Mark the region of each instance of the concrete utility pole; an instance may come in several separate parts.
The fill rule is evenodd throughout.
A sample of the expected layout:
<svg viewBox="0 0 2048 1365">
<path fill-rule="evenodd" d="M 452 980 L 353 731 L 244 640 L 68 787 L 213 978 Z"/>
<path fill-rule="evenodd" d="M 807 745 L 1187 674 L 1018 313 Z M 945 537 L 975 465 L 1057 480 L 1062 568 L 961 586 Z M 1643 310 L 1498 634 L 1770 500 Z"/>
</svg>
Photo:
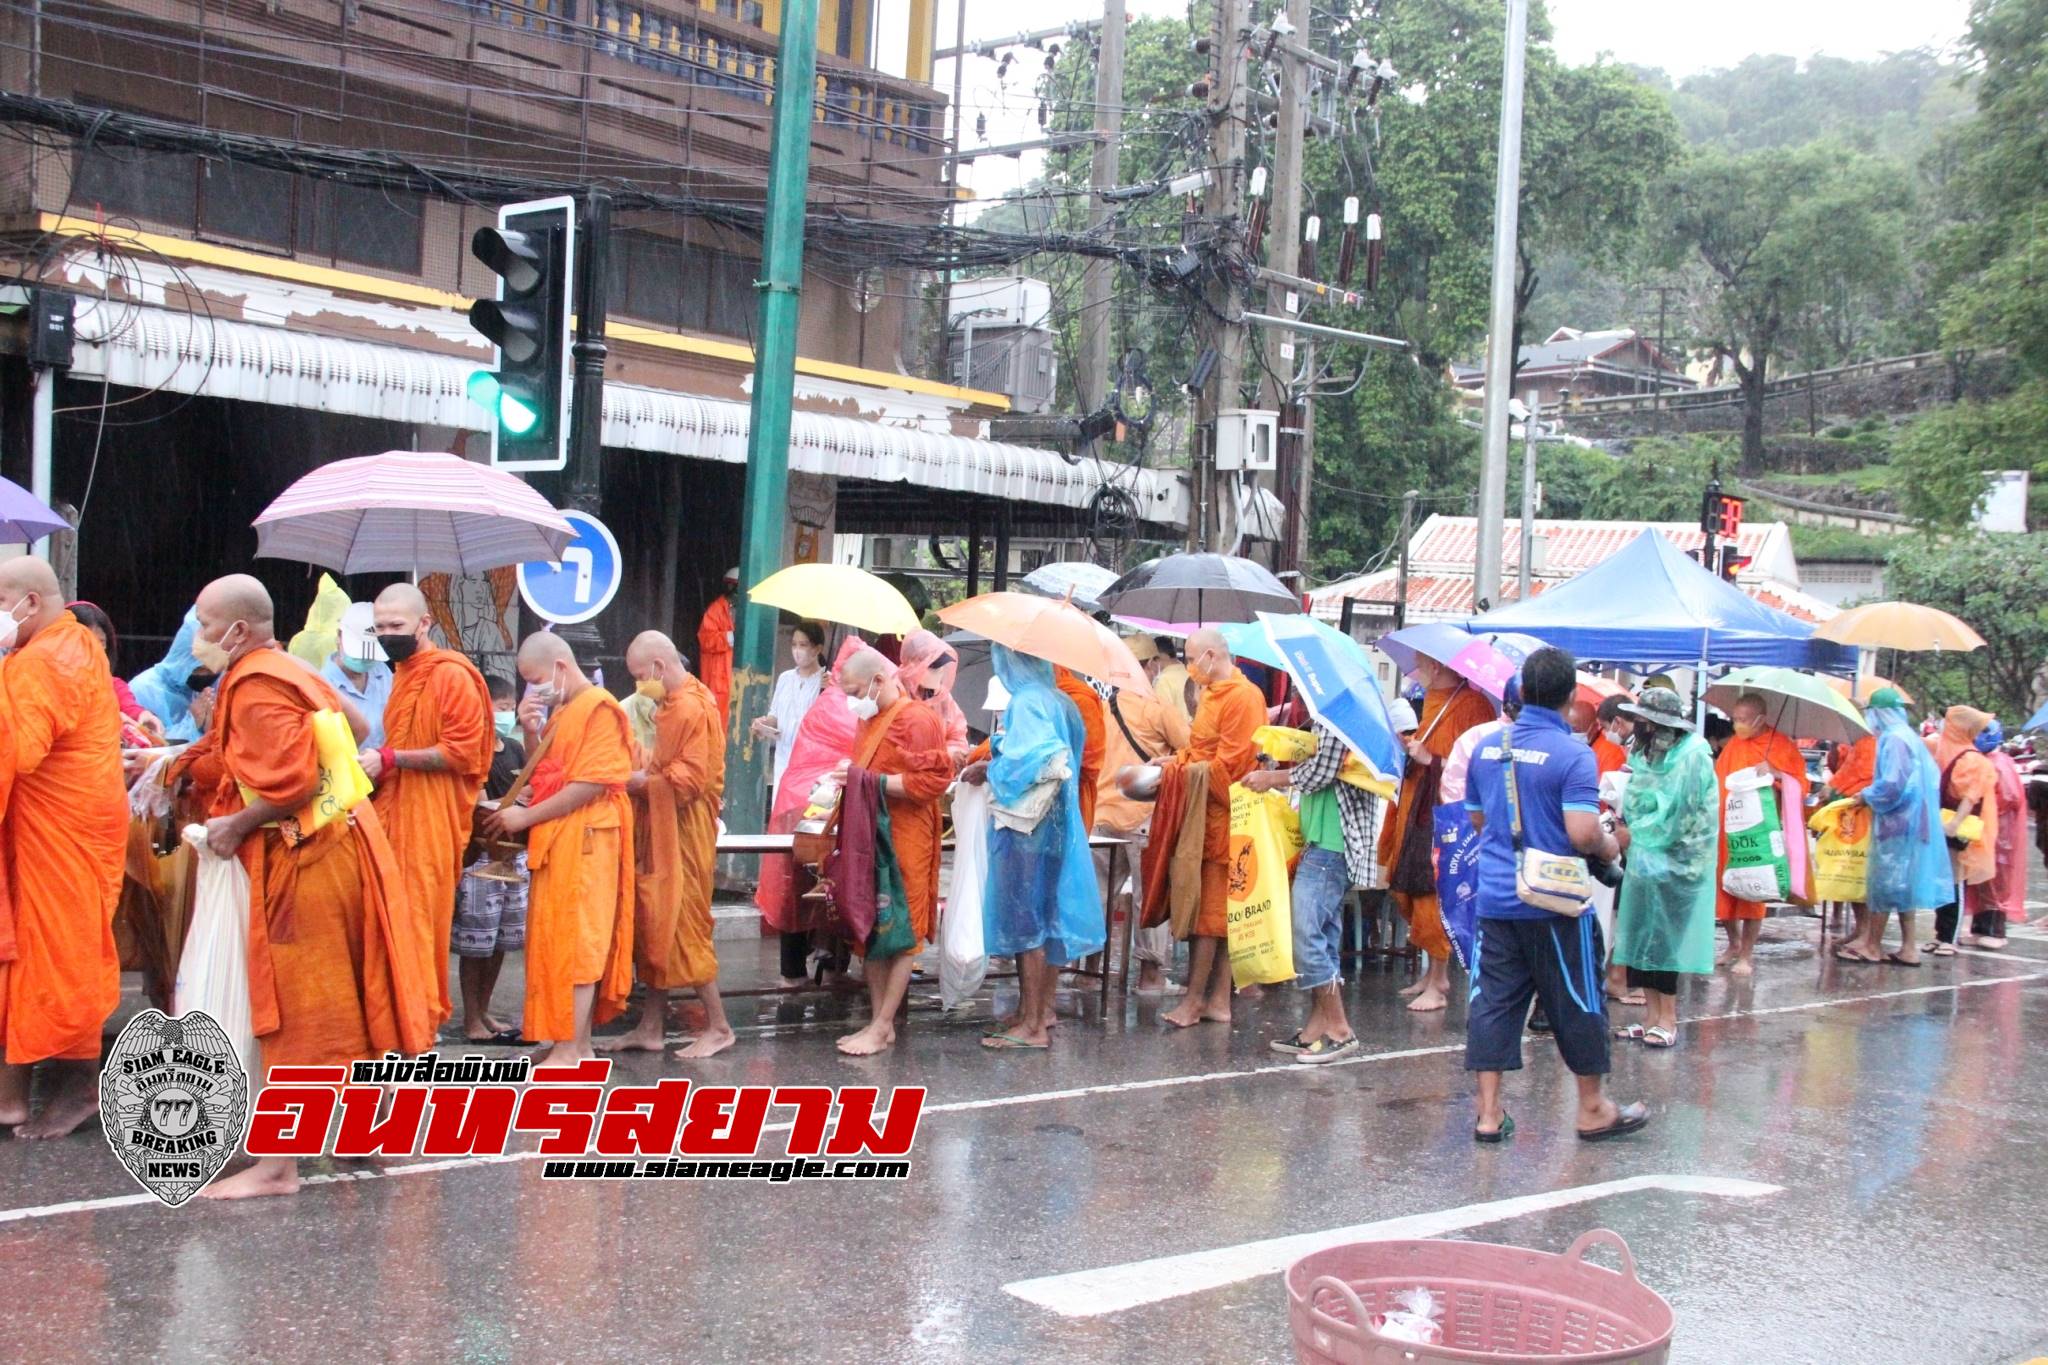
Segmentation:
<svg viewBox="0 0 2048 1365">
<path fill-rule="evenodd" d="M 1215 25 L 1211 35 L 1212 85 L 1209 93 L 1211 178 L 1204 199 L 1204 225 L 1210 234 L 1222 234 L 1237 218 L 1243 206 L 1248 57 L 1243 35 L 1248 25 L 1247 0 L 1215 0 Z M 1214 428 L 1220 408 L 1239 406 L 1245 341 L 1244 325 L 1234 320 L 1238 305 L 1229 282 L 1213 277 L 1206 288 L 1212 310 L 1203 319 L 1204 342 L 1216 351 L 1216 361 L 1203 399 L 1202 414 L 1210 433 L 1198 459 L 1196 489 L 1198 503 L 1190 545 L 1197 550 L 1230 550 L 1234 544 L 1237 513 L 1234 501 L 1227 499 L 1214 463 Z"/>
<path fill-rule="evenodd" d="M 1507 23 L 1497 167 L 1491 301 L 1483 411 L 1483 446 L 1478 505 L 1474 604 L 1481 612 L 1499 603 L 1508 433 L 1509 388 L 1513 374 L 1516 260 L 1523 96 L 1528 0 L 1507 0 Z"/>
<path fill-rule="evenodd" d="M 787 519 L 788 453 L 799 315 L 816 54 L 818 0 L 786 0 L 777 62 L 761 277 L 756 286 L 761 292 L 752 394 L 740 564 L 741 595 L 737 619 L 727 753 L 726 820 L 735 832 L 756 832 L 765 829 L 765 799 L 771 746 L 754 741 L 746 719 L 766 712 L 779 622 L 775 609 L 751 603 L 745 592 L 780 567 Z"/>
<path fill-rule="evenodd" d="M 1539 410 L 1538 391 L 1533 389 L 1527 395 L 1524 422 L 1524 443 L 1521 500 L 1520 566 L 1518 583 L 1520 599 L 1526 601 L 1531 596 L 1537 461 L 1536 453 L 1537 423 Z"/>
<path fill-rule="evenodd" d="M 1301 571 L 1305 568 L 1312 459 L 1312 410 L 1305 387 L 1297 402 L 1288 380 L 1298 369 L 1313 379 L 1314 341 L 1276 328 L 1263 337 L 1266 373 L 1262 383 L 1262 404 L 1279 412 L 1278 448 L 1281 454 L 1275 489 L 1287 506 L 1288 524 L 1284 532 L 1280 568 Z M 1298 276 L 1304 199 L 1303 146 L 1307 115 L 1309 66 L 1296 43 L 1275 44 L 1280 70 L 1272 191 L 1273 201 L 1271 269 L 1287 276 Z M 1276 283 L 1268 283 L 1268 312 L 1284 318 L 1300 308 L 1301 294 Z M 1286 0 L 1286 18 L 1297 34 L 1306 35 L 1310 20 L 1309 0 Z M 1286 306 L 1291 293 L 1298 300 L 1295 311 Z"/>
<path fill-rule="evenodd" d="M 1126 12 L 1124 0 L 1106 0 L 1097 53 L 1094 126 L 1099 136 L 1092 158 L 1089 221 L 1091 230 L 1100 230 L 1113 219 L 1113 205 L 1101 195 L 1118 185 Z M 1084 268 L 1083 336 L 1084 344 L 1081 372 L 1074 377 L 1083 413 L 1100 411 L 1113 389 L 1114 316 L 1113 311 L 1114 262 L 1104 258 L 1089 258 Z"/>
</svg>

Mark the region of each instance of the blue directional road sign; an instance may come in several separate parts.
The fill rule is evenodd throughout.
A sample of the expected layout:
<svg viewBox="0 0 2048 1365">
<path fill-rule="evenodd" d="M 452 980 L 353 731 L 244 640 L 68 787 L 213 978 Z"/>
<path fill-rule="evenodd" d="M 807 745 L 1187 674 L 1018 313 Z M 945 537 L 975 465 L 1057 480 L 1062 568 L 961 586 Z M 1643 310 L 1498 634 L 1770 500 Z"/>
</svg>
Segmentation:
<svg viewBox="0 0 2048 1365">
<path fill-rule="evenodd" d="M 516 576 L 523 601 L 538 617 L 562 626 L 588 621 L 604 611 L 618 592 L 622 576 L 622 561 L 616 538 L 598 518 L 573 509 L 562 513 L 577 533 L 564 550 L 560 564 L 537 561 L 519 564 Z"/>
</svg>

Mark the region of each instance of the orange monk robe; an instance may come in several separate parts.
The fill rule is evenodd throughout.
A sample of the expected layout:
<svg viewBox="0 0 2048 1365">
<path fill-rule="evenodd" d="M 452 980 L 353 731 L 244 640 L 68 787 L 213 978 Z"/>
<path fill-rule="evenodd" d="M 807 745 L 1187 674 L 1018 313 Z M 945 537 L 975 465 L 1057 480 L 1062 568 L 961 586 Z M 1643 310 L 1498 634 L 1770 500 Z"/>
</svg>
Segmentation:
<svg viewBox="0 0 2048 1365">
<path fill-rule="evenodd" d="M 1456 684 L 1427 691 L 1415 736 L 1433 758 L 1440 777 L 1443 762 L 1462 734 L 1474 727 L 1495 720 L 1494 708 L 1485 696 L 1471 686 Z M 1413 831 L 1416 838 L 1433 839 L 1433 812 L 1414 812 L 1411 807 L 1426 795 L 1433 801 L 1434 785 L 1405 779 L 1398 791 L 1395 807 L 1383 825 L 1378 848 L 1379 863 L 1391 873 L 1398 863 L 1409 820 L 1419 815 L 1420 822 Z M 1452 947 L 1442 921 L 1438 898 L 1433 894 L 1395 893 L 1396 903 L 1406 912 L 1410 943 L 1435 957 L 1448 957 Z"/>
<path fill-rule="evenodd" d="M 1253 734 L 1266 723 L 1266 703 L 1260 690 L 1238 672 L 1203 687 L 1193 720 L 1189 746 L 1176 757 L 1182 763 L 1208 763 L 1209 770 L 1203 846 L 1201 902 L 1193 932 L 1197 936 L 1227 938 L 1227 900 L 1230 853 L 1230 788 L 1256 766 L 1259 753 Z"/>
<path fill-rule="evenodd" d="M 862 723 L 855 737 L 854 764 L 878 776 L 902 777 L 907 793 L 887 797 L 891 839 L 903 878 L 913 929 L 920 944 L 933 942 L 938 896 L 942 823 L 940 800 L 950 785 L 954 771 L 943 726 L 932 710 L 906 698 Z"/>
<path fill-rule="evenodd" d="M 1151 819 L 1155 803 L 1125 797 L 1116 782 L 1116 774 L 1125 767 L 1162 761 L 1189 744 L 1190 726 L 1149 692 L 1119 690 L 1105 706 L 1106 713 L 1113 708 L 1122 716 L 1122 725 L 1109 716 L 1103 769 L 1097 784 L 1096 824 L 1090 830 L 1129 838 Z"/>
<path fill-rule="evenodd" d="M 1591 747 L 1595 755 L 1597 775 L 1602 776 L 1627 766 L 1628 754 L 1624 748 L 1610 740 L 1603 734 L 1596 734 L 1591 743 Z"/>
<path fill-rule="evenodd" d="M 1827 780 L 1827 785 L 1840 796 L 1847 797 L 1858 795 L 1875 781 L 1876 736 L 1865 735 L 1847 746 L 1842 752 L 1842 761 Z"/>
<path fill-rule="evenodd" d="M 111 691 L 106 654 L 92 633 L 67 614 L 0 661 L 0 701 L 12 733 L 12 780 L 0 829 L 4 836 L 5 887 L 12 906 L 10 952 L 0 937 L 0 1021 L 8 1064 L 26 1064 L 50 1058 L 89 1060 L 99 1057 L 102 1026 L 119 1002 L 119 957 L 111 926 L 125 866 L 129 817 L 120 756 L 120 716 Z"/>
<path fill-rule="evenodd" d="M 1090 686 L 1067 668 L 1058 665 L 1055 669 L 1055 681 L 1059 691 L 1073 701 L 1080 714 L 1084 730 L 1084 745 L 1080 760 L 1078 795 L 1084 829 L 1093 832 L 1099 780 L 1103 768 L 1106 745 L 1106 720 L 1101 698 Z"/>
<path fill-rule="evenodd" d="M 394 680 L 383 714 L 385 745 L 394 750 L 438 749 L 446 766 L 443 770 L 410 769 L 381 774 L 374 795 L 376 808 L 401 867 L 406 910 L 425 924 L 432 951 L 423 968 L 437 989 L 437 1026 L 453 1012 L 447 984 L 452 917 L 475 808 L 495 750 L 492 703 L 483 676 L 465 656 L 453 649 L 425 648 L 394 668 Z"/>
<path fill-rule="evenodd" d="M 700 986 L 717 979 L 711 904 L 719 812 L 725 780 L 725 736 L 714 696 L 702 681 L 693 676 L 669 691 L 654 712 L 655 744 L 644 764 L 647 786 L 635 809 L 637 905 L 634 938 L 634 969 L 645 986 L 660 990 Z"/>
<path fill-rule="evenodd" d="M 734 619 L 730 603 L 725 596 L 715 598 L 701 618 L 697 636 L 699 659 L 697 674 L 714 695 L 721 725 L 728 725 L 734 649 L 733 641 Z"/>
<path fill-rule="evenodd" d="M 1750 738 L 1731 737 L 1716 761 L 1718 796 L 1725 821 L 1728 776 L 1744 769 L 1766 764 L 1777 773 L 1791 775 L 1797 780 L 1801 810 L 1779 812 L 1784 827 L 1796 830 L 1805 817 L 1803 806 L 1809 788 L 1805 759 L 1794 742 L 1767 725 Z M 1721 839 L 1717 872 L 1716 920 L 1762 920 L 1767 916 L 1764 903 L 1739 900 L 1717 888 L 1728 863 L 1725 832 Z"/>
<path fill-rule="evenodd" d="M 238 850 L 252 882 L 248 954 L 252 1018 L 265 1065 L 333 1065 L 391 1050 L 414 1055 L 432 1046 L 437 996 L 433 984 L 418 975 L 432 948 L 424 923 L 405 908 L 402 875 L 372 801 L 306 835 L 295 815 L 250 833 Z M 210 812 L 216 818 L 241 811 L 248 795 L 296 812 L 303 809 L 319 783 L 313 716 L 321 710 L 341 711 L 341 698 L 330 683 L 279 649 L 265 648 L 239 658 L 222 678 L 212 724 L 222 775 Z"/>
<path fill-rule="evenodd" d="M 529 892 L 523 1032 L 528 1038 L 553 1042 L 575 1037 L 574 988 L 596 983 L 592 1024 L 604 1024 L 623 1010 L 631 990 L 635 891 L 632 806 L 624 787 L 633 770 L 629 724 L 622 706 L 605 689 L 592 685 L 559 708 L 550 719 L 545 739 L 550 763 L 559 765 L 562 784 L 591 783 L 606 789 L 599 797 L 565 816 L 532 826 L 528 840 Z"/>
</svg>

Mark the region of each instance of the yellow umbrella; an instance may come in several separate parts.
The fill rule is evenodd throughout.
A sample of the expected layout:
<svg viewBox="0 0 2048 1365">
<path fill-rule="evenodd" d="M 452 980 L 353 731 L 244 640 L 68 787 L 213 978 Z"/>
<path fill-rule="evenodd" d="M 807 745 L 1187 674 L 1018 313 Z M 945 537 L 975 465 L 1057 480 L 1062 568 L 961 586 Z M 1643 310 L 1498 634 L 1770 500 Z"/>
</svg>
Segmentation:
<svg viewBox="0 0 2048 1365">
<path fill-rule="evenodd" d="M 1873 693 L 1883 688 L 1891 688 L 1898 692 L 1902 700 L 1909 704 L 1916 704 L 1916 698 L 1899 684 L 1880 675 L 1870 674 L 1861 678 L 1852 686 L 1849 680 L 1832 676 L 1825 676 L 1823 680 L 1831 687 L 1845 697 L 1851 698 L 1856 704 L 1867 706 Z"/>
<path fill-rule="evenodd" d="M 906 635 L 922 626 L 918 614 L 899 590 L 876 575 L 856 566 L 824 563 L 802 563 L 783 568 L 755 585 L 748 593 L 750 601 L 800 615 L 879 634 Z"/>
<path fill-rule="evenodd" d="M 1815 631 L 1815 638 L 1868 648 L 1885 648 L 1907 651 L 1969 651 L 1984 647 L 1984 639 L 1967 624 L 1940 609 L 1904 602 L 1882 602 L 1852 608 L 1824 623 Z"/>
<path fill-rule="evenodd" d="M 1129 648 L 1115 633 L 1065 601 L 1006 591 L 984 594 L 942 609 L 938 614 L 943 622 L 1024 654 L 1051 662 L 1123 689 L 1149 692 L 1151 684 Z"/>
</svg>

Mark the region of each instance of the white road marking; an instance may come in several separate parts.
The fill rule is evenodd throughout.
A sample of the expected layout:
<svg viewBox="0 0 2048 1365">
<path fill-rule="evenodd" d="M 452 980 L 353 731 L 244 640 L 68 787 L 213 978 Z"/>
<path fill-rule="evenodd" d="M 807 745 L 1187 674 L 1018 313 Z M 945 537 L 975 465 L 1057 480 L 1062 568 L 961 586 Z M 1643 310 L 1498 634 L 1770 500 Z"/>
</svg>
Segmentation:
<svg viewBox="0 0 2048 1365">
<path fill-rule="evenodd" d="M 1289 1062 L 1246 1069 L 1205 1072 L 925 1105 L 925 1116 L 968 1112 L 1189 1085 L 1223 1082 L 1279 1075 L 1306 1078 L 1338 1068 L 1461 1053 L 1465 1044 L 1457 1043 L 1365 1054 L 1314 1067 Z M 1803 1002 L 1791 1005 L 1728 1012 L 1682 1020 L 1686 1024 L 1701 1024 L 1743 1018 L 1816 1011 L 1846 1005 L 2048 979 L 2048 970 Z M 307 1186 L 375 1180 L 534 1160 L 544 1155 L 534 1151 L 430 1159 L 385 1167 L 309 1175 L 301 1182 Z M 0 1224 L 39 1218 L 159 1203 L 151 1196 L 139 1193 L 0 1210 Z M 764 1124 L 763 1133 L 789 1131 L 794 1122 Z"/>
<path fill-rule="evenodd" d="M 1280 1272 L 1301 1257 L 1326 1248 L 1360 1241 L 1421 1239 L 1636 1191 L 1655 1190 L 1736 1198 L 1757 1198 L 1781 1192 L 1781 1186 L 1733 1178 L 1653 1173 L 1426 1213 L 1004 1284 L 1006 1293 L 1068 1317 L 1094 1317 L 1205 1291 Z"/>
</svg>

